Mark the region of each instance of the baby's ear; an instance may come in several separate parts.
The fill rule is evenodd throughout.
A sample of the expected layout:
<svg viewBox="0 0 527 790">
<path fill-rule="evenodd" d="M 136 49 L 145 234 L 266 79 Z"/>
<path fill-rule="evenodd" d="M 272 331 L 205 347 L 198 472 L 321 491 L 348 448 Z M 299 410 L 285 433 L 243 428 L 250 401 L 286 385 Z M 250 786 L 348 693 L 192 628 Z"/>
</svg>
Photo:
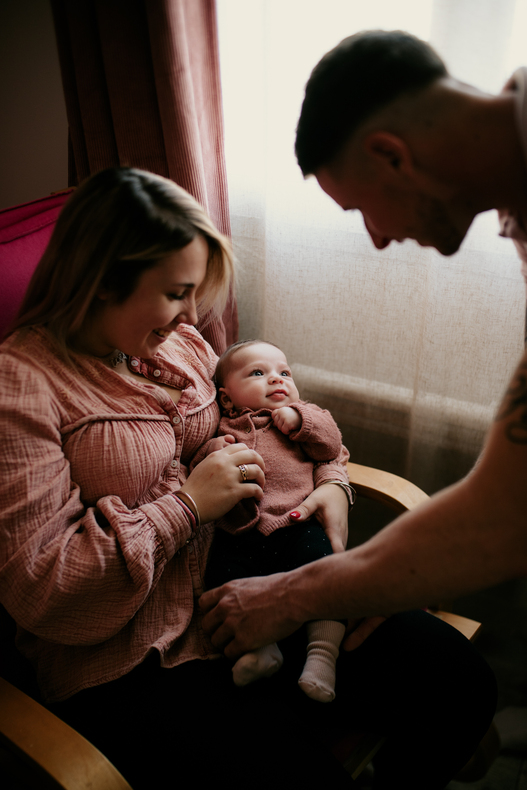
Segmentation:
<svg viewBox="0 0 527 790">
<path fill-rule="evenodd" d="M 233 403 L 229 396 L 224 388 L 219 388 L 219 399 L 221 404 L 224 409 L 229 409 L 233 407 Z"/>
</svg>

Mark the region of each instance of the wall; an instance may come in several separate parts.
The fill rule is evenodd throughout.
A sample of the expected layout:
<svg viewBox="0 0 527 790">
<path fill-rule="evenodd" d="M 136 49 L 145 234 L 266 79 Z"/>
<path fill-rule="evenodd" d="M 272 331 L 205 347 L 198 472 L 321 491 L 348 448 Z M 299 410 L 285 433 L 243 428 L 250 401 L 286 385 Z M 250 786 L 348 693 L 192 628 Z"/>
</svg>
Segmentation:
<svg viewBox="0 0 527 790">
<path fill-rule="evenodd" d="M 49 0 L 0 0 L 0 103 L 2 118 L 0 125 L 0 208 L 28 201 L 67 187 L 67 122 L 51 11 Z"/>
</svg>

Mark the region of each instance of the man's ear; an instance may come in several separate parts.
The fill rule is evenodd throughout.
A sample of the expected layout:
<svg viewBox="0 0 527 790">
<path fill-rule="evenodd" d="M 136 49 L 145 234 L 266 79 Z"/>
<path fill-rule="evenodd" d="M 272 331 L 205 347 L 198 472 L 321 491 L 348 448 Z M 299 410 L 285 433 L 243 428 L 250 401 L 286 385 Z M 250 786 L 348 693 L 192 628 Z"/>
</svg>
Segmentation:
<svg viewBox="0 0 527 790">
<path fill-rule="evenodd" d="M 224 409 L 228 409 L 232 408 L 233 404 L 225 389 L 220 387 L 219 390 L 219 399 L 221 404 Z"/>
<path fill-rule="evenodd" d="M 363 145 L 366 152 L 383 167 L 389 167 L 392 171 L 396 171 L 402 173 L 408 173 L 413 172 L 414 167 L 412 154 L 406 142 L 401 138 L 389 132 L 381 131 L 372 131 L 364 138 Z"/>
</svg>

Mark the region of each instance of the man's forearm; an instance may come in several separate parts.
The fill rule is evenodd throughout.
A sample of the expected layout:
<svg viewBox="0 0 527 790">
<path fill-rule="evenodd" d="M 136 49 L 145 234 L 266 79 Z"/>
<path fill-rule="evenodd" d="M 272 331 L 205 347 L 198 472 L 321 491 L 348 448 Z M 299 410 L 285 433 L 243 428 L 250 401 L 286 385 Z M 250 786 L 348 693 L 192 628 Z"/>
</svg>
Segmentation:
<svg viewBox="0 0 527 790">
<path fill-rule="evenodd" d="M 480 485 L 473 485 L 471 477 L 442 492 L 417 509 L 399 518 L 366 543 L 343 554 L 333 555 L 296 570 L 280 582 L 282 604 L 296 621 L 325 618 L 334 619 L 392 613 L 431 604 L 443 599 L 451 598 L 525 574 L 527 550 L 525 535 L 518 534 L 513 525 L 501 523 L 508 515 L 495 504 L 482 507 Z"/>
</svg>

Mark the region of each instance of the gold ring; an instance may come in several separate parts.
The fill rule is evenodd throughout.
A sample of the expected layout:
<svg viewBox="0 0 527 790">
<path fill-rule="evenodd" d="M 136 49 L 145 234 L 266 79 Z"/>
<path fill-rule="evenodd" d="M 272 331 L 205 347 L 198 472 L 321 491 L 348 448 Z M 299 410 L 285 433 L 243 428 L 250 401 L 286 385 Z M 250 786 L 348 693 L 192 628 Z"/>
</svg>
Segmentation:
<svg viewBox="0 0 527 790">
<path fill-rule="evenodd" d="M 242 483 L 246 482 L 248 478 L 247 473 L 247 468 L 245 464 L 241 464 L 238 468 L 239 468 L 241 475 L 242 479 Z"/>
</svg>

